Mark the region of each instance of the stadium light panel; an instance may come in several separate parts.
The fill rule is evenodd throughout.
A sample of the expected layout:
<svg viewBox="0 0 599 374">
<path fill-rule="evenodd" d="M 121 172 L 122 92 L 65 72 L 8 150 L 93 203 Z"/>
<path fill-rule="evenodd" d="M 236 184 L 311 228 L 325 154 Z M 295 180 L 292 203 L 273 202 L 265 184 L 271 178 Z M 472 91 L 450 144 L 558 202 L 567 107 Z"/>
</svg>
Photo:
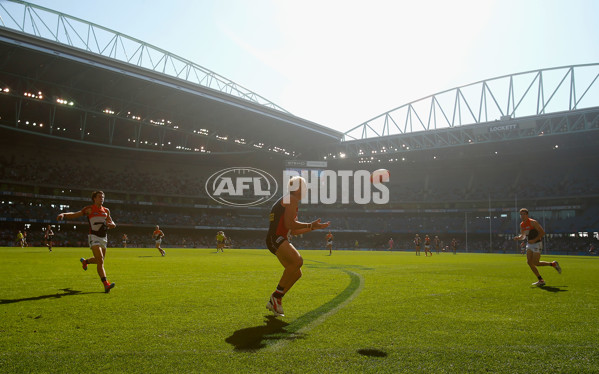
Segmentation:
<svg viewBox="0 0 599 374">
<path fill-rule="evenodd" d="M 56 102 L 60 104 L 65 105 L 73 106 L 75 104 L 72 101 L 68 102 L 70 101 L 61 98 L 57 98 L 56 101 Z"/>
</svg>

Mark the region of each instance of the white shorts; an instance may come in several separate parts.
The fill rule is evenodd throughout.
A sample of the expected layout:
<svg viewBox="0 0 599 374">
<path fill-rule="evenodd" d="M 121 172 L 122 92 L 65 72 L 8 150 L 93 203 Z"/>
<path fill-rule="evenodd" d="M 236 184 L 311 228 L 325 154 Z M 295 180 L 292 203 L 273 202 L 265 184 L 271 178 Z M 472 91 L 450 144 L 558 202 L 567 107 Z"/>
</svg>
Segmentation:
<svg viewBox="0 0 599 374">
<path fill-rule="evenodd" d="M 332 245 L 333 245 L 333 241 L 328 241 L 327 244 L 327 246 Z"/>
<path fill-rule="evenodd" d="M 162 240 L 160 239 L 158 239 L 155 241 L 156 245 L 160 245 Z"/>
<path fill-rule="evenodd" d="M 102 248 L 106 249 L 107 247 L 107 236 L 105 237 L 99 237 L 95 235 L 89 233 L 88 238 L 90 248 L 94 246 L 99 246 Z"/>
<path fill-rule="evenodd" d="M 542 247 L 542 241 L 538 241 L 540 242 L 532 243 L 527 243 L 526 248 L 526 249 L 536 253 L 541 253 Z"/>
</svg>

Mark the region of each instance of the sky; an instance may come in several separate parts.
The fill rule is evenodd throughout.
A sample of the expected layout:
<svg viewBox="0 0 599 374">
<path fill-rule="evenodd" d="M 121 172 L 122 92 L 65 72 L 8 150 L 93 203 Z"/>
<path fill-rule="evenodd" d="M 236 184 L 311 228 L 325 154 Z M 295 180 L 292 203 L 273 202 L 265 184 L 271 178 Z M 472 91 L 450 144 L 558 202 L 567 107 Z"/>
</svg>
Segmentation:
<svg viewBox="0 0 599 374">
<path fill-rule="evenodd" d="M 551 67 L 599 62 L 599 29 L 597 25 L 599 0 L 416 0 L 410 1 L 292 0 L 107 0 L 99 1 L 67 0 L 30 0 L 29 2 L 89 21 L 161 48 L 213 71 L 262 96 L 295 115 L 333 129 L 344 132 L 396 107 L 445 90 L 498 76 Z"/>
</svg>

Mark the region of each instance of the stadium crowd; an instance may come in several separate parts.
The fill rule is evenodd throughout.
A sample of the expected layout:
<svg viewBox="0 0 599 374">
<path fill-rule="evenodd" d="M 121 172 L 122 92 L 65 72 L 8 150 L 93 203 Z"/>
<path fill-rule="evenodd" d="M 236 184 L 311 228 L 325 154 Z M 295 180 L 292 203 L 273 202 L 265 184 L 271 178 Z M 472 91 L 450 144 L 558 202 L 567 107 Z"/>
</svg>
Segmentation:
<svg viewBox="0 0 599 374">
<path fill-rule="evenodd" d="M 390 181 L 391 203 L 383 207 L 372 204 L 364 206 L 345 206 L 341 204 L 307 207 L 301 218 L 307 220 L 319 217 L 333 222 L 332 230 L 340 233 L 335 238 L 336 248 L 383 249 L 391 236 L 395 237 L 395 249 L 412 249 L 411 239 L 415 233 L 441 235 L 447 243 L 450 237 L 457 237 L 462 251 L 466 249 L 465 231 L 469 233 L 468 250 L 485 251 L 490 245 L 488 238 L 490 231 L 493 251 L 518 250 L 509 239 L 518 231 L 519 219 L 513 201 L 531 201 L 538 206 L 550 206 L 541 217 L 537 217 L 551 236 L 547 241 L 547 250 L 579 251 L 590 245 L 593 235 L 582 237 L 577 233 L 585 232 L 594 233 L 599 225 L 599 179 L 591 171 L 595 158 L 579 156 L 576 168 L 570 167 L 572 160 L 544 155 L 549 158 L 533 180 L 526 178 L 526 166 L 515 171 L 511 165 L 516 156 L 489 165 L 474 161 L 457 164 L 447 161 L 426 162 L 400 165 L 389 165 L 395 178 Z M 223 166 L 182 160 L 175 156 L 155 155 L 131 158 L 129 153 L 109 152 L 100 163 L 79 146 L 65 156 L 53 148 L 21 149 L 18 144 L 9 144 L 0 156 L 0 183 L 2 187 L 3 201 L 0 207 L 2 245 L 13 245 L 17 230 L 29 225 L 30 243 L 41 242 L 41 227 L 47 224 L 56 225 L 55 217 L 62 210 L 77 210 L 89 203 L 89 192 L 99 187 L 107 193 L 106 203 L 120 229 L 110 237 L 111 246 L 120 246 L 121 229 L 128 231 L 131 246 L 144 246 L 153 244 L 147 230 L 157 224 L 167 231 L 165 246 L 209 247 L 214 243 L 213 231 L 221 229 L 235 232 L 235 246 L 245 248 L 261 248 L 270 208 L 268 204 L 249 210 L 219 206 L 207 196 L 204 185 L 207 177 Z M 85 235 L 57 229 L 57 245 L 85 245 Z M 299 248 L 319 248 L 323 246 L 323 237 L 307 235 L 297 239 Z M 574 200 L 573 206 L 551 208 L 567 200 Z M 75 225 L 85 229 L 85 221 L 68 223 Z M 494 204 L 490 213 L 485 208 L 492 200 Z"/>
<path fill-rule="evenodd" d="M 504 165 L 495 165 L 491 168 L 473 169 L 452 167 L 452 174 L 447 173 L 448 165 L 426 165 L 422 167 L 407 166 L 397 171 L 397 175 L 409 175 L 410 178 L 390 179 L 391 207 L 403 202 L 483 201 L 488 199 L 501 200 L 540 198 L 557 198 L 565 196 L 580 196 L 595 195 L 599 188 L 599 179 L 587 172 L 593 167 L 589 160 L 581 159 L 577 168 L 570 168 L 567 162 L 558 158 L 550 163 L 551 167 L 542 168 L 537 171 L 538 177 L 533 180 L 526 178 L 526 170 L 519 170 L 514 174 Z M 20 157 L 15 154 L 6 153 L 0 157 L 0 181 L 83 190 L 102 186 L 107 191 L 132 192 L 168 196 L 186 196 L 208 200 L 205 188 L 206 178 L 219 168 L 181 163 L 176 164 L 123 160 L 119 158 L 109 159 L 104 163 L 99 164 L 90 158 L 72 158 L 67 160 L 44 152 L 31 157 Z M 562 169 L 565 173 L 555 173 L 555 168 Z M 282 173 L 269 170 L 274 176 Z M 67 187 L 58 181 L 68 181 Z"/>
</svg>

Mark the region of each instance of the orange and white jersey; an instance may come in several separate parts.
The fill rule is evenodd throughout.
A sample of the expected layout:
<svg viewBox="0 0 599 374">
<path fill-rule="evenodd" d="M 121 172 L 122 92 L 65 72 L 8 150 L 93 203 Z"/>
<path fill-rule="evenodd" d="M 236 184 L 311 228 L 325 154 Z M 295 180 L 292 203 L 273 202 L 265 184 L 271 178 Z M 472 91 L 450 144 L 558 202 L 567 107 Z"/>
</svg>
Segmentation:
<svg viewBox="0 0 599 374">
<path fill-rule="evenodd" d="M 532 222 L 530 218 L 529 218 L 524 221 L 521 222 L 520 225 L 521 230 L 524 235 L 527 236 L 532 229 L 534 228 Z"/>
<path fill-rule="evenodd" d="M 156 239 L 162 239 L 160 238 L 164 237 L 164 232 L 163 234 L 162 230 L 154 230 L 153 234 L 151 235 Z"/>
<path fill-rule="evenodd" d="M 333 240 L 333 235 L 330 233 L 329 232 L 326 236 L 327 243 L 328 242 L 329 242 Z"/>
<path fill-rule="evenodd" d="M 101 237 L 107 237 L 107 228 L 106 224 L 109 216 L 108 210 L 102 206 L 100 207 L 94 204 L 86 207 L 81 210 L 87 217 L 90 229 L 89 233 L 96 236 Z"/>
</svg>

